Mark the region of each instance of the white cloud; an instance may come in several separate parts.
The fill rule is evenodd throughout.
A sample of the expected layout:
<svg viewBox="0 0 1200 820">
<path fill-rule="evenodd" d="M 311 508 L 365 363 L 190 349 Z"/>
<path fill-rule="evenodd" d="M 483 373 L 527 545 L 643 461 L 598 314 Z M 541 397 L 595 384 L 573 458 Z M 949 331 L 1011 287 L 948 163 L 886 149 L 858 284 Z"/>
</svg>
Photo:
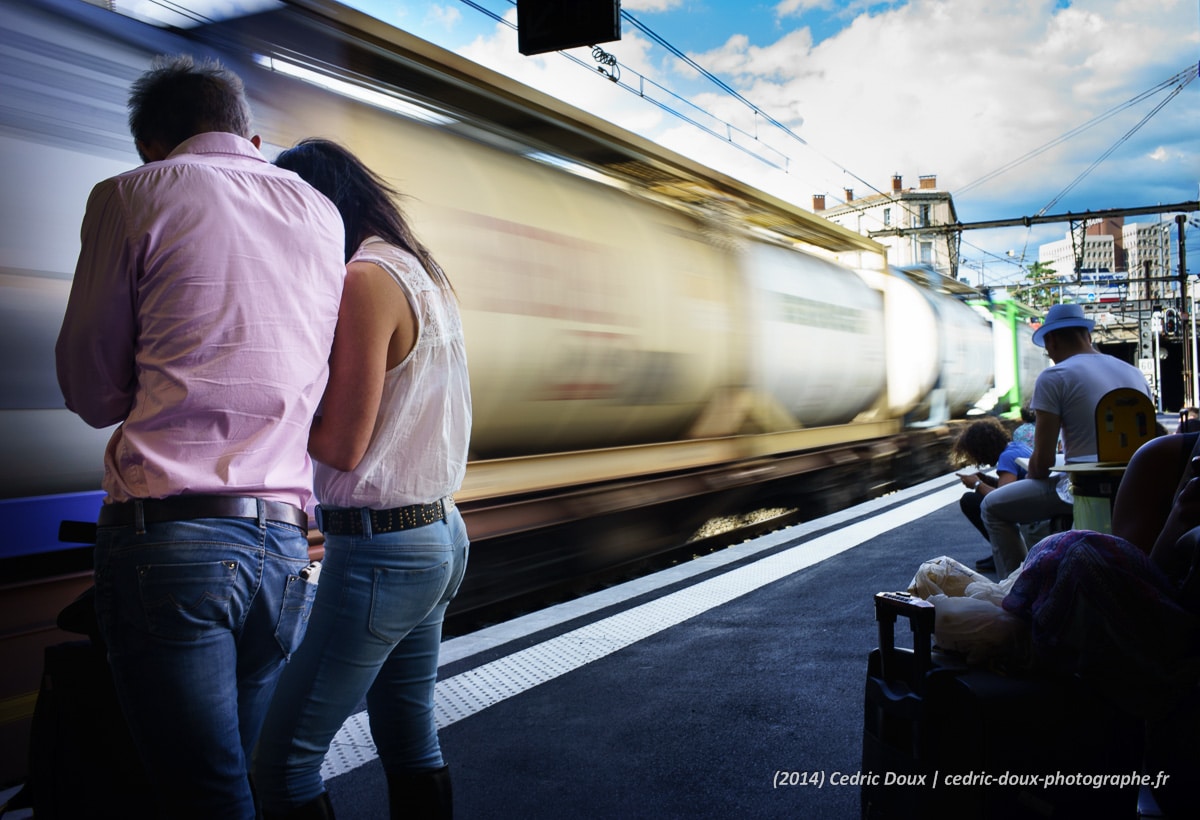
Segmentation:
<svg viewBox="0 0 1200 820">
<path fill-rule="evenodd" d="M 434 3 L 430 5 L 426 13 L 426 17 L 427 21 L 433 24 L 441 26 L 446 29 L 452 29 L 461 21 L 462 17 L 459 7 Z"/>
<path fill-rule="evenodd" d="M 733 34 L 721 48 L 699 55 L 690 55 L 696 62 L 715 74 L 731 76 L 740 82 L 754 82 L 760 79 L 779 81 L 803 77 L 803 61 L 797 57 L 810 51 L 813 45 L 810 31 L 805 27 L 786 34 L 774 43 L 767 46 L 752 45 L 744 34 Z"/>
<path fill-rule="evenodd" d="M 783 18 L 791 16 L 798 16 L 807 11 L 818 8 L 828 8 L 831 4 L 831 0 L 781 0 L 774 8 L 776 18 Z"/>
<path fill-rule="evenodd" d="M 643 12 L 648 13 L 663 12 L 675 9 L 683 5 L 685 0 L 622 0 L 621 6 L 623 10 L 627 10 L 631 12 Z"/>
<path fill-rule="evenodd" d="M 697 62 L 731 80 L 744 96 L 795 128 L 816 150 L 797 155 L 797 173 L 819 174 L 813 153 L 823 152 L 879 189 L 899 170 L 912 182 L 918 174 L 937 174 L 942 187 L 959 188 L 1049 142 L 1145 90 L 1188 64 L 1196 38 L 1180 36 L 1180 3 L 1090 2 L 1086 11 L 1058 10 L 1050 0 L 984 4 L 916 0 L 880 14 L 859 16 L 847 29 L 813 47 L 805 29 L 794 31 L 771 44 L 755 44 L 735 33 L 721 48 L 696 57 Z M 1046 202 L 1147 113 L 1148 105 L 1050 151 L 968 195 L 964 202 L 1035 187 Z M 862 182 L 826 169 L 822 177 L 829 186 L 810 191 L 839 193 L 843 186 L 862 190 Z M 746 121 L 748 113 L 711 98 L 733 121 Z M 1109 201 L 1091 203 L 1094 209 L 1139 203 Z M 1197 176 L 1196 153 L 1192 150 L 1190 172 Z"/>
</svg>

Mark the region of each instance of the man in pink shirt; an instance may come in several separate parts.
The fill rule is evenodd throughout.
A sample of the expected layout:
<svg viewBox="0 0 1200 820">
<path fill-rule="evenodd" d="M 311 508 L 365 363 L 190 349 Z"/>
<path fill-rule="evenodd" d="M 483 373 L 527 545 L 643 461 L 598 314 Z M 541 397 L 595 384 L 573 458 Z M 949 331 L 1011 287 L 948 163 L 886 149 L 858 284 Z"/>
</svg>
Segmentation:
<svg viewBox="0 0 1200 820">
<path fill-rule="evenodd" d="M 273 166 L 260 154 L 241 80 L 220 66 L 184 58 L 161 59 L 132 86 L 129 123 L 144 166 L 99 183 L 91 192 L 82 227 L 82 247 L 56 352 L 59 381 L 68 407 L 94 427 L 118 424 L 107 447 L 95 561 L 97 612 L 123 711 L 159 799 L 160 817 L 253 818 L 256 812 L 246 770 L 281 667 L 303 635 L 315 585 L 305 575 L 312 476 L 306 438 L 323 390 L 344 275 L 342 222 L 335 207 L 296 175 Z"/>
</svg>

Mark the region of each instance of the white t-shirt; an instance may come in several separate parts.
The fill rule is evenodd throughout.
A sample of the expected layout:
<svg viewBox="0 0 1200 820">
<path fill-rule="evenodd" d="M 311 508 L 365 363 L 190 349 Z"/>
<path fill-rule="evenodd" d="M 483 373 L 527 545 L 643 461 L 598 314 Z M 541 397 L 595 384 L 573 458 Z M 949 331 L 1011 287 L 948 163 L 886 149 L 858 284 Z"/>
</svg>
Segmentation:
<svg viewBox="0 0 1200 820">
<path fill-rule="evenodd" d="M 1031 403 L 1032 410 L 1054 413 L 1060 417 L 1062 426 L 1061 434 L 1066 462 L 1084 462 L 1097 460 L 1095 412 L 1100 400 L 1111 390 L 1128 387 L 1137 389 L 1149 396 L 1150 392 L 1144 376 L 1139 369 L 1114 357 L 1104 354 L 1081 353 L 1073 355 L 1045 370 L 1037 378 Z"/>
</svg>

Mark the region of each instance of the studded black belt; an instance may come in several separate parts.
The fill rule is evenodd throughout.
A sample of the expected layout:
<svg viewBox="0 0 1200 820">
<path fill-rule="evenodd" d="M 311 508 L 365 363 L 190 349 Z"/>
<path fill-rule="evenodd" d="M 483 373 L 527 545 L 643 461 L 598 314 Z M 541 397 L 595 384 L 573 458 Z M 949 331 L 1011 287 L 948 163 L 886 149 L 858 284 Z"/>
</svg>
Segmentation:
<svg viewBox="0 0 1200 820">
<path fill-rule="evenodd" d="M 367 508 L 334 508 L 318 506 L 316 515 L 319 529 L 327 535 L 363 535 L 367 532 L 365 521 L 369 523 L 371 533 L 376 534 L 417 528 L 443 520 L 446 516 L 447 500 L 443 499 L 429 504 L 419 504 L 379 510 Z"/>
</svg>

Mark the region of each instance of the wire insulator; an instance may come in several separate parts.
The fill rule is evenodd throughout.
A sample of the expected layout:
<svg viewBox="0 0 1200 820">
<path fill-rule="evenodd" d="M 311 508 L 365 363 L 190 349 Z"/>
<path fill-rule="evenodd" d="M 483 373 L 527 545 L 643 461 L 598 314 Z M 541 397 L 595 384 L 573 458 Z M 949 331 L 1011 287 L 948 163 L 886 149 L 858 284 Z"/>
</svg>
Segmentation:
<svg viewBox="0 0 1200 820">
<path fill-rule="evenodd" d="M 612 81 L 617 82 L 620 76 L 620 68 L 616 56 L 605 51 L 601 48 L 597 46 L 592 46 L 592 57 L 601 65 L 597 67 L 598 71 Z"/>
</svg>

